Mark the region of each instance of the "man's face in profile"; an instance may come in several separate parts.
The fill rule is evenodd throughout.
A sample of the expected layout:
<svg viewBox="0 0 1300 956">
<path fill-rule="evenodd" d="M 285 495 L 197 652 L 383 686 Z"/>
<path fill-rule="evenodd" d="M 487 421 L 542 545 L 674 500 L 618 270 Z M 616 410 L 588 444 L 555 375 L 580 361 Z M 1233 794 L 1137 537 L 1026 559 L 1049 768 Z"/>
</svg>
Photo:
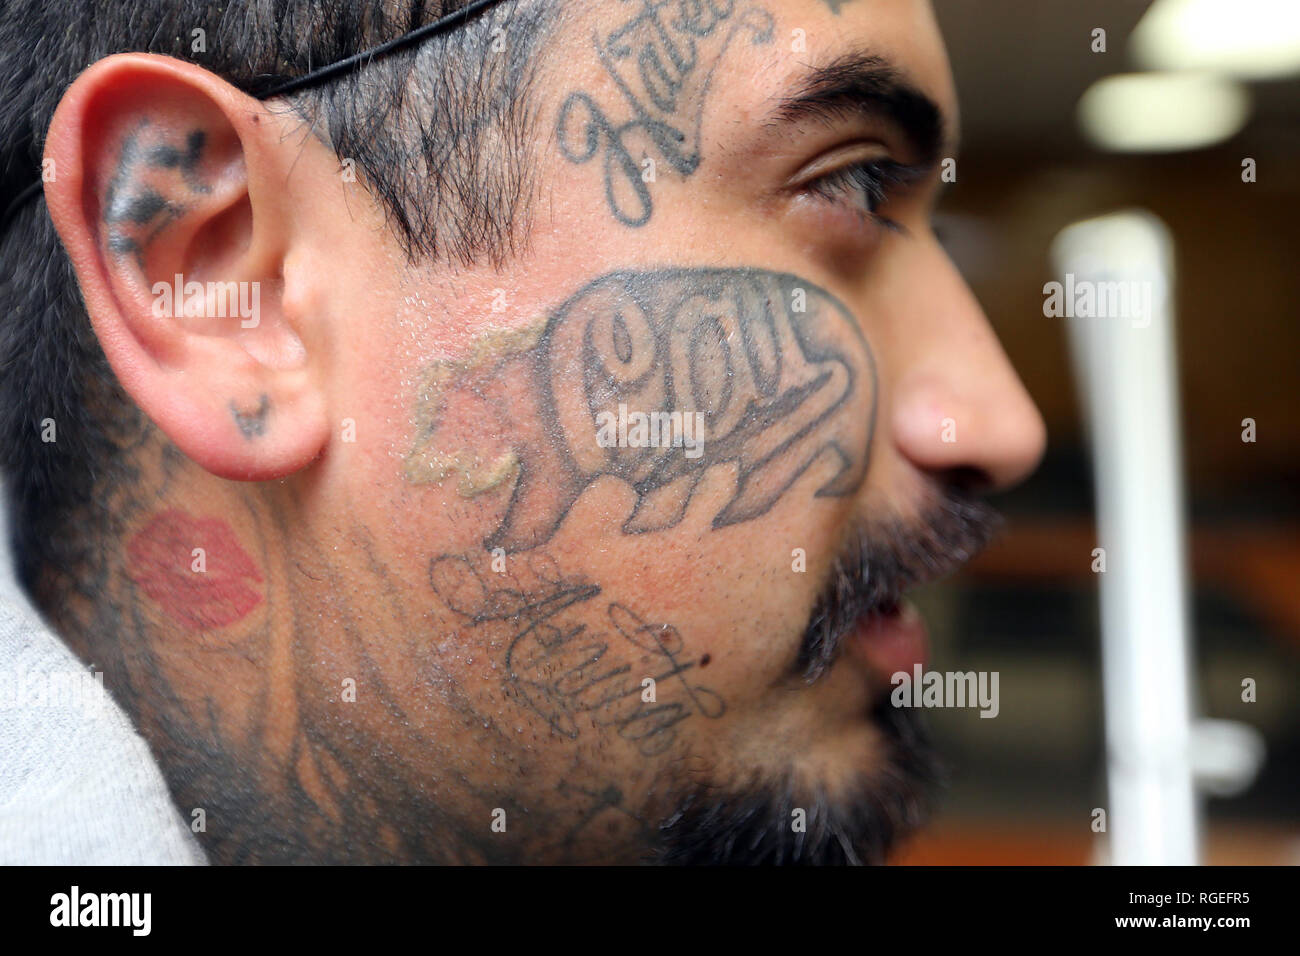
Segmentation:
<svg viewBox="0 0 1300 956">
<path fill-rule="evenodd" d="M 987 538 L 992 517 L 974 495 L 1021 479 L 1042 453 L 1043 425 L 976 304 L 929 228 L 943 161 L 954 156 L 958 112 L 941 39 L 926 0 L 605 0 L 565 6 L 540 42 L 527 236 L 501 268 L 408 262 L 357 184 L 338 179 L 339 157 L 302 135 L 284 145 L 302 164 L 260 186 L 258 164 L 247 160 L 247 203 L 197 229 L 207 256 L 187 263 L 154 261 L 130 181 L 135 168 L 178 212 L 167 228 L 184 228 L 184 211 L 167 189 L 221 190 L 229 178 L 219 110 L 200 140 L 126 120 L 102 133 L 107 171 L 84 175 L 104 211 L 94 239 L 128 288 L 261 255 L 279 263 L 263 326 L 244 331 L 242 348 L 290 389 L 250 387 L 240 368 L 212 387 L 233 411 L 232 439 L 267 454 L 250 466 L 206 425 L 141 406 L 200 467 L 177 467 L 163 451 L 145 469 L 160 489 L 149 505 L 124 516 L 114 594 L 150 653 L 125 655 L 120 675 L 137 690 L 136 719 L 167 767 L 181 808 L 210 806 L 208 847 L 219 859 L 424 859 L 462 861 L 856 862 L 881 860 L 893 836 L 918 822 L 931 769 L 913 714 L 889 706 L 890 675 L 925 659 L 925 632 L 902 592 L 960 566 Z M 199 543 L 210 571 L 197 581 L 176 571 Z M 132 396 L 150 391 L 130 377 L 105 345 Z M 120 157 L 129 130 L 139 130 L 134 163 Z"/>
</svg>

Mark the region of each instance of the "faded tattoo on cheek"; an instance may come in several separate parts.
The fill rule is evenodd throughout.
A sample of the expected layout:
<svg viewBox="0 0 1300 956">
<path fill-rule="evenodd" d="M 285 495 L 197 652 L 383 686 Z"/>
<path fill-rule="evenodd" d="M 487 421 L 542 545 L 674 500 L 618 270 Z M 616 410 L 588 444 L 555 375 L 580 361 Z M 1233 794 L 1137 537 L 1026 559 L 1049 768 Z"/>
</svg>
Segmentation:
<svg viewBox="0 0 1300 956">
<path fill-rule="evenodd" d="M 404 464 L 408 481 L 434 484 L 459 473 L 459 493 L 469 497 L 514 483 L 503 518 L 483 544 L 520 552 L 549 541 L 584 490 L 602 476 L 619 478 L 637 492 L 636 504 L 621 531 L 639 533 L 675 527 L 683 518 L 697 486 L 711 466 L 735 464 L 737 490 L 711 520 L 716 529 L 765 515 L 805 472 L 818 466 L 817 497 L 851 496 L 864 479 L 873 429 L 876 381 L 872 356 L 856 320 L 834 296 L 797 276 L 756 269 L 673 269 L 614 273 L 595 280 L 557 309 L 539 332 L 490 335 L 484 353 L 459 362 L 437 364 L 428 371 L 418 400 L 416 441 Z M 630 410 L 684 420 L 699 414 L 704 433 L 689 455 L 683 447 L 602 440 L 601 425 Z"/>
<path fill-rule="evenodd" d="M 129 539 L 126 548 L 126 570 L 130 579 L 174 621 L 188 630 L 208 630 L 226 627 L 246 617 L 262 600 L 262 575 L 248 553 L 242 548 L 230 527 L 219 518 L 197 518 L 175 507 L 159 513 Z"/>
<path fill-rule="evenodd" d="M 108 249 L 118 255 L 133 255 L 142 268 L 145 249 L 167 226 L 185 211 L 184 197 L 210 192 L 210 187 L 200 178 L 199 166 L 206 143 L 206 133 L 198 128 L 187 134 L 183 147 L 163 141 L 164 131 L 152 129 L 147 123 L 125 138 L 114 175 L 106 188 L 103 217 L 107 232 Z"/>
<path fill-rule="evenodd" d="M 714 72 L 735 35 L 744 31 L 756 45 L 772 41 L 774 20 L 764 8 L 723 0 L 634 0 L 635 13 L 607 34 L 595 30 L 592 43 L 606 75 L 615 83 L 625 103 L 621 110 L 609 105 L 603 107 L 586 91 L 573 91 L 560 107 L 556 137 L 562 155 L 571 163 L 584 164 L 601 155 L 607 206 L 618 222 L 635 228 L 649 221 L 653 211 L 648 164 L 633 151 L 652 152 L 678 174 L 689 177 L 700 164 L 701 124 Z M 613 120 L 606 111 L 629 119 Z"/>
<path fill-rule="evenodd" d="M 503 645 L 508 690 L 545 720 L 554 732 L 569 740 L 579 740 L 585 725 L 611 729 L 646 757 L 668 752 L 676 740 L 678 725 L 692 717 L 721 718 L 727 705 L 716 692 L 691 680 L 697 661 L 686 659 L 684 641 L 672 625 L 649 623 L 620 602 L 603 600 L 600 587 L 580 577 L 563 575 L 550 557 L 538 552 L 515 564 L 521 569 L 510 574 L 480 573 L 481 558 L 447 554 L 432 560 L 429 579 L 437 596 L 491 646 Z M 647 687 L 654 687 L 653 701 L 646 698 Z"/>
</svg>

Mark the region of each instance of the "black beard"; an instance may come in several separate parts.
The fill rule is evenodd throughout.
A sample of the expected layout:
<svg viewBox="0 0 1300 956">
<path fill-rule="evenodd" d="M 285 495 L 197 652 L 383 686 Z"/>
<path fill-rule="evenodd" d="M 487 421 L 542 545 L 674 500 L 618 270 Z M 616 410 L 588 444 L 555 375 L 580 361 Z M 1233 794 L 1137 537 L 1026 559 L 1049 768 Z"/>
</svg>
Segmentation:
<svg viewBox="0 0 1300 956">
<path fill-rule="evenodd" d="M 862 773 L 845 792 L 833 799 L 823 790 L 799 793 L 790 780 L 770 785 L 755 781 L 745 786 L 724 789 L 702 785 L 679 797 L 679 809 L 659 825 L 653 863 L 664 865 L 849 865 L 882 864 L 894 843 L 926 822 L 941 780 L 941 768 L 920 715 L 916 711 L 893 707 L 885 693 L 872 710 L 873 719 L 883 732 L 889 752 L 878 770 Z M 795 809 L 804 809 L 805 832 L 794 832 Z"/>
<path fill-rule="evenodd" d="M 659 826 L 653 861 L 661 864 L 744 865 L 765 864 L 840 865 L 881 864 L 896 841 L 925 822 L 940 782 L 940 764 L 921 716 L 914 710 L 893 707 L 886 692 L 875 702 L 870 715 L 883 734 L 888 750 L 879 768 L 862 772 L 833 798 L 823 789 L 799 789 L 791 778 L 774 782 L 753 779 L 741 785 L 700 785 L 678 795 L 677 810 Z M 813 611 L 793 669 L 796 675 L 811 684 L 828 671 L 839 656 L 843 640 L 865 616 L 895 610 L 905 591 L 953 572 L 987 544 L 1001 523 L 993 509 L 959 487 L 930 488 L 919 519 L 908 522 L 898 518 L 856 523 L 848 530 L 846 546 L 833 564 L 824 590 Z M 795 832 L 793 810 L 805 810 L 805 832 Z"/>
</svg>

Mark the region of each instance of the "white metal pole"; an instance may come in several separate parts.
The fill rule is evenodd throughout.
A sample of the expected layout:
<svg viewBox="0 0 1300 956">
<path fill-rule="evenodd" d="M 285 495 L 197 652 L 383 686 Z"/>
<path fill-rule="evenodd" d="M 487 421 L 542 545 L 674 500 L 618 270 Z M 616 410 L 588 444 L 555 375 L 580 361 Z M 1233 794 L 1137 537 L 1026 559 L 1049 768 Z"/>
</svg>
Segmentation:
<svg viewBox="0 0 1300 956">
<path fill-rule="evenodd" d="M 1193 777 L 1188 628 L 1181 459 L 1173 321 L 1172 244 L 1165 225 L 1144 211 L 1120 212 L 1069 226 L 1055 239 L 1053 255 L 1093 452 L 1099 540 L 1105 571 L 1099 574 L 1109 795 L 1107 819 L 1111 862 L 1118 864 L 1193 864 L 1199 861 L 1198 809 Z"/>
</svg>

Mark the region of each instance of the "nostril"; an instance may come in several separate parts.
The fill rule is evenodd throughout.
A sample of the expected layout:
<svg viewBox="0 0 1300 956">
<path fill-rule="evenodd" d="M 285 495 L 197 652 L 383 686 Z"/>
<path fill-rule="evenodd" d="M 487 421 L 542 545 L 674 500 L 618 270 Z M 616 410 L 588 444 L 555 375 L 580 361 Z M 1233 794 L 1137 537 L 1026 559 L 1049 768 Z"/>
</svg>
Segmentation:
<svg viewBox="0 0 1300 956">
<path fill-rule="evenodd" d="M 963 492 L 974 494 L 986 493 L 994 488 L 996 483 L 992 475 L 983 469 L 975 466 L 958 466 L 943 472 L 947 484 Z"/>
</svg>

